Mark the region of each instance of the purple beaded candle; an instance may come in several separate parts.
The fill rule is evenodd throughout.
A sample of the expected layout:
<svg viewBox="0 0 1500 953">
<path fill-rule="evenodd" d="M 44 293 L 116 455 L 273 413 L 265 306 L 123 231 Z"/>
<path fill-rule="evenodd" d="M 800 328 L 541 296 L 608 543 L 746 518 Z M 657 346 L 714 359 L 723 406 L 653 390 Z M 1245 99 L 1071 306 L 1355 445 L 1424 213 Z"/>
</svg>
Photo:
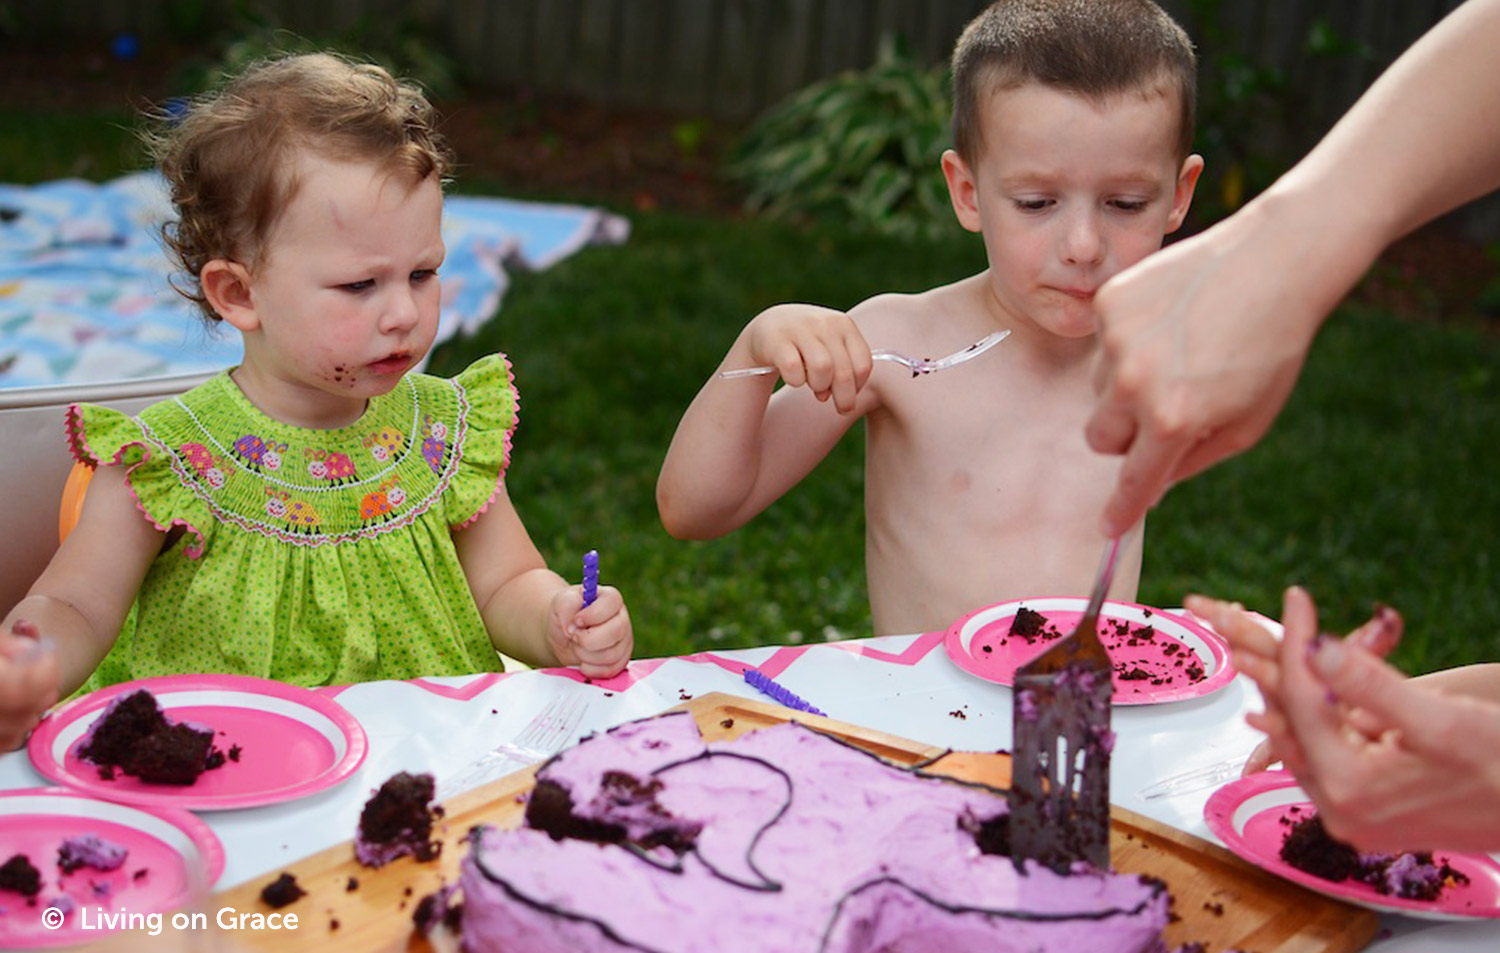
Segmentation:
<svg viewBox="0 0 1500 953">
<path fill-rule="evenodd" d="M 743 674 L 744 680 L 749 684 L 786 707 L 826 717 L 826 713 L 815 707 L 755 668 L 747 668 Z"/>
<path fill-rule="evenodd" d="M 583 595 L 583 607 L 587 607 L 594 602 L 597 597 L 597 592 L 599 573 L 598 565 L 599 561 L 598 552 L 590 549 L 583 557 L 583 573 L 582 577 Z"/>
</svg>

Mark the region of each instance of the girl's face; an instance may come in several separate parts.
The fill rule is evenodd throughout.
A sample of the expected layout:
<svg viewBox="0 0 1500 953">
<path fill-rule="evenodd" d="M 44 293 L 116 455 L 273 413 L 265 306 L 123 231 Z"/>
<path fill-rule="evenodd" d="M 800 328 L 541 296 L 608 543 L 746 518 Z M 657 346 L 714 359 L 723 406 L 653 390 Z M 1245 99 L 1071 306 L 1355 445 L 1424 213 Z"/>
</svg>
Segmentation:
<svg viewBox="0 0 1500 953">
<path fill-rule="evenodd" d="M 982 233 L 987 252 L 992 293 L 1012 320 L 1062 338 L 1083 338 L 1097 331 L 1092 301 L 1095 292 L 1108 278 L 1160 248 L 1164 235 L 1178 228 L 1186 214 L 1203 161 L 1197 155 L 1180 162 L 1177 155 L 1178 106 L 1174 97 L 1165 94 L 1121 93 L 1100 102 L 1034 82 L 991 94 L 981 117 L 982 149 L 974 168 L 950 151 L 943 160 L 956 212 L 965 228 Z"/>
<path fill-rule="evenodd" d="M 283 422 L 308 427 L 343 427 L 362 415 L 368 398 L 389 392 L 430 349 L 437 331 L 441 294 L 437 270 L 446 256 L 441 233 L 442 191 L 434 176 L 413 184 L 372 164 L 328 160 L 304 154 L 300 161 L 298 190 L 267 236 L 258 263 L 246 272 L 247 305 L 240 313 L 223 315 L 245 334 L 245 361 L 232 376 L 250 399 L 267 414 Z"/>
</svg>

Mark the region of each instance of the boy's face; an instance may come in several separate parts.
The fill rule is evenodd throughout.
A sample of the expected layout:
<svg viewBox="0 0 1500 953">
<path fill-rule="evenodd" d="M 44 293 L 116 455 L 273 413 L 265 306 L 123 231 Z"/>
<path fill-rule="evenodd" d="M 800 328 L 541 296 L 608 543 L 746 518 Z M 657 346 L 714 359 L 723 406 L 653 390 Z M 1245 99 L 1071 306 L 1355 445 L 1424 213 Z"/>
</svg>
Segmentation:
<svg viewBox="0 0 1500 953">
<path fill-rule="evenodd" d="M 299 186 L 294 196 L 270 230 L 256 265 L 245 270 L 245 306 L 220 314 L 246 334 L 246 370 L 261 388 L 260 398 L 285 398 L 287 408 L 307 407 L 310 414 L 336 419 L 347 411 L 357 416 L 368 398 L 389 392 L 430 349 L 437 330 L 441 293 L 437 270 L 446 255 L 441 233 L 442 189 L 434 176 L 415 183 L 366 163 L 334 161 L 306 155 L 299 160 Z"/>
<path fill-rule="evenodd" d="M 1182 224 L 1203 162 L 1199 156 L 1177 160 L 1178 106 L 1173 96 L 1130 92 L 1097 101 L 1035 83 L 992 93 L 981 117 L 982 145 L 974 168 L 950 150 L 942 161 L 955 211 L 963 227 L 984 235 L 992 292 L 1012 320 L 1029 322 L 1054 335 L 1076 339 L 1096 332 L 1092 295 L 1110 277 L 1159 248 L 1164 236 Z"/>
</svg>

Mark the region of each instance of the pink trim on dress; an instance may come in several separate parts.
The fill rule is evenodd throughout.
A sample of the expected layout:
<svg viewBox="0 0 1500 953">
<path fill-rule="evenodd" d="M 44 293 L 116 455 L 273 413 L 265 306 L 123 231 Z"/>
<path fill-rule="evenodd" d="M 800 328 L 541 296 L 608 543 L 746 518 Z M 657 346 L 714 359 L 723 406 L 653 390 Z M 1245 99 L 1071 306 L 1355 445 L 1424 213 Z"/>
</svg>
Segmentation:
<svg viewBox="0 0 1500 953">
<path fill-rule="evenodd" d="M 507 381 L 512 397 L 512 419 L 511 424 L 504 434 L 502 462 L 497 478 L 495 487 L 490 496 L 473 515 L 452 529 L 456 531 L 461 531 L 476 522 L 484 515 L 503 489 L 505 475 L 511 459 L 513 435 L 519 421 L 520 409 L 520 397 L 514 383 L 514 373 L 512 364 L 506 354 L 501 353 L 500 356 L 507 370 Z M 467 392 L 460 386 L 460 397 L 467 406 Z"/>
<path fill-rule="evenodd" d="M 153 527 L 165 535 L 180 526 L 197 540 L 184 545 L 182 552 L 186 558 L 196 559 L 202 556 L 206 542 L 205 533 L 186 519 L 174 518 L 166 525 L 161 524 L 143 505 L 131 478 L 134 471 L 150 459 L 154 448 L 146 438 L 123 443 L 109 461 L 105 461 L 88 443 L 81 419 L 78 403 L 71 403 L 66 412 L 65 431 L 70 451 L 76 461 L 96 469 L 100 466 L 121 466 L 127 449 L 139 446 L 143 458 L 126 469 L 127 488 L 137 509 Z M 176 473 L 175 457 L 167 452 L 167 459 Z"/>
</svg>

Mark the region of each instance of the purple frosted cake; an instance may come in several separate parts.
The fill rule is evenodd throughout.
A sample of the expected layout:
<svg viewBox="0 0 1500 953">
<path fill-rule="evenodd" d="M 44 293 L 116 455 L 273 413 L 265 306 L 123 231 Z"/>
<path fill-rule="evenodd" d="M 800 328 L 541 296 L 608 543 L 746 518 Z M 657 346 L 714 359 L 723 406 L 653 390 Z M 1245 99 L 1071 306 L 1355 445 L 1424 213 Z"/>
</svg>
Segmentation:
<svg viewBox="0 0 1500 953">
<path fill-rule="evenodd" d="M 543 765 L 520 830 L 475 829 L 461 867 L 463 946 L 468 953 L 713 950 L 717 953 L 886 951 L 1160 953 L 1170 898 L 1160 881 L 1077 866 L 1065 875 L 1029 863 L 1021 874 L 1007 854 L 1009 810 L 1005 792 L 896 767 L 850 745 L 794 723 L 764 729 L 730 742 L 704 742 L 691 715 L 684 712 L 630 723 L 584 741 Z"/>
<path fill-rule="evenodd" d="M 66 874 L 85 867 L 104 872 L 115 870 L 122 866 L 128 855 L 128 848 L 90 833 L 65 838 L 57 850 L 57 866 Z"/>
</svg>

